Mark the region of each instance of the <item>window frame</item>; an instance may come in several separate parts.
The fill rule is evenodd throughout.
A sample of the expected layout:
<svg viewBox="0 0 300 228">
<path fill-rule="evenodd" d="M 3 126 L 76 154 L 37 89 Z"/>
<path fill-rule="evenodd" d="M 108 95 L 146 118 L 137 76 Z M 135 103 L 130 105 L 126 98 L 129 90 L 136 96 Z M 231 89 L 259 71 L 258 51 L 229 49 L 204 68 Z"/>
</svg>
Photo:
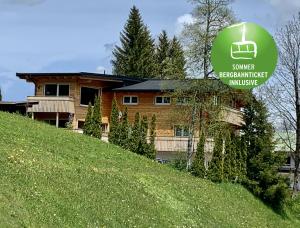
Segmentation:
<svg viewBox="0 0 300 228">
<path fill-rule="evenodd" d="M 122 104 L 125 105 L 138 105 L 139 103 L 139 97 L 136 95 L 124 95 L 122 99 Z M 130 103 L 125 103 L 125 97 L 129 97 L 130 99 Z M 135 97 L 137 98 L 137 103 L 132 103 L 132 98 Z"/>
<path fill-rule="evenodd" d="M 154 100 L 154 104 L 157 105 L 171 105 L 171 97 L 169 96 L 155 96 Z M 157 98 L 160 97 L 162 98 L 162 103 L 157 103 Z M 164 98 L 169 98 L 169 103 L 165 103 L 164 100 Z"/>
<path fill-rule="evenodd" d="M 189 100 L 192 98 L 189 97 L 180 97 L 176 98 L 176 104 L 177 106 L 181 106 L 188 105 L 189 104 Z M 180 102 L 179 99 L 183 99 L 184 102 Z"/>
<path fill-rule="evenodd" d="M 98 90 L 98 95 L 96 96 L 101 97 L 102 93 L 102 88 L 100 87 L 86 86 L 82 85 L 84 86 L 80 86 L 80 91 L 79 102 L 81 107 L 88 107 L 88 105 L 82 104 L 81 101 L 82 88 L 84 87 L 85 88 L 89 88 L 93 89 Z"/>
<path fill-rule="evenodd" d="M 45 83 L 43 87 L 43 95 L 46 97 L 70 97 L 70 83 Z M 46 95 L 46 86 L 49 85 L 56 85 L 56 95 Z M 59 87 L 60 85 L 64 85 L 69 87 L 69 92 L 67 96 L 60 96 L 59 93 Z"/>
<path fill-rule="evenodd" d="M 180 125 L 174 125 L 174 137 L 179 138 L 188 138 L 189 136 L 189 131 L 188 126 Z M 179 136 L 175 133 L 177 133 L 177 129 L 180 128 L 181 135 Z M 187 135 L 185 135 L 185 128 L 187 128 Z"/>
</svg>

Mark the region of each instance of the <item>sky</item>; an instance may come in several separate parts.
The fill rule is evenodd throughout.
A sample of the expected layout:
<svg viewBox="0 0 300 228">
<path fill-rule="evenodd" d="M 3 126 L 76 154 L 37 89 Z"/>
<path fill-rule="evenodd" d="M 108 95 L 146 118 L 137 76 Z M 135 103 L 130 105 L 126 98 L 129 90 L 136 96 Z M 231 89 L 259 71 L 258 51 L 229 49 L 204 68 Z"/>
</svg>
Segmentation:
<svg viewBox="0 0 300 228">
<path fill-rule="evenodd" d="M 26 97 L 35 94 L 33 85 L 16 77 L 16 72 L 90 72 L 111 73 L 112 48 L 119 43 L 119 35 L 123 28 L 128 16 L 130 8 L 135 5 L 139 8 L 144 22 L 149 28 L 155 39 L 164 28 L 171 36 L 175 35 L 180 36 L 180 32 L 184 23 L 191 21 L 191 12 L 194 6 L 188 0 L 47 0 L 0 0 L 0 86 L 4 101 L 24 101 Z M 256 23 L 266 28 L 271 34 L 275 34 L 277 28 L 281 26 L 300 10 L 300 0 L 235 0 L 231 6 L 237 18 L 241 21 Z"/>
</svg>

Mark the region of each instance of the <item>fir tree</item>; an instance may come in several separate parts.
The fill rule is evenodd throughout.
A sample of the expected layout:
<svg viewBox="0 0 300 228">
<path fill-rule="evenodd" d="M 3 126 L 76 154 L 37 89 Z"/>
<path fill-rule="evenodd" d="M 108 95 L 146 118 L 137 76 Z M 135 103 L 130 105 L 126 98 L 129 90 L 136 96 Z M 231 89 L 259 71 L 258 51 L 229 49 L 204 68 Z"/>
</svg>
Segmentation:
<svg viewBox="0 0 300 228">
<path fill-rule="evenodd" d="M 243 138 L 247 151 L 247 176 L 248 180 L 245 183 L 249 190 L 279 211 L 282 209 L 287 195 L 287 186 L 284 179 L 278 173 L 279 167 L 283 165 L 284 161 L 279 154 L 273 152 L 273 126 L 269 123 L 267 110 L 263 103 L 257 100 L 253 97 L 250 102 L 245 106 L 244 119 L 245 124 L 243 128 L 244 133 Z"/>
<path fill-rule="evenodd" d="M 157 51 L 156 57 L 157 55 L 156 61 L 157 59 L 158 70 L 158 74 L 159 78 L 163 79 L 165 78 L 171 74 L 171 70 L 165 70 L 170 68 L 169 63 L 170 43 L 167 34 L 165 30 L 164 29 L 160 35 L 159 35 L 157 48 L 156 53 Z"/>
<path fill-rule="evenodd" d="M 102 120 L 101 107 L 100 98 L 97 96 L 96 95 L 94 103 L 93 112 L 91 123 L 91 135 L 94 137 L 101 139 L 102 135 L 102 127 L 101 129 Z"/>
<path fill-rule="evenodd" d="M 147 142 L 148 123 L 148 121 L 147 116 L 143 116 L 140 122 L 140 134 L 138 146 L 138 154 L 144 155 L 147 156 L 147 154 L 150 148 L 149 149 L 149 144 Z"/>
<path fill-rule="evenodd" d="M 129 132 L 130 128 L 128 118 L 128 111 L 127 107 L 126 107 L 124 112 L 122 116 L 122 121 L 120 125 L 120 146 L 126 149 L 128 148 L 129 138 Z"/>
<path fill-rule="evenodd" d="M 148 29 L 144 24 L 138 9 L 134 5 L 130 12 L 129 18 L 121 35 L 120 42 L 121 40 L 121 46 L 116 46 L 113 52 L 114 59 L 112 61 L 113 68 L 113 72 L 118 75 L 124 75 L 142 78 L 147 78 L 156 76 L 155 49 L 154 41 L 151 37 L 150 33 Z"/>
<path fill-rule="evenodd" d="M 135 118 L 134 123 L 132 128 L 132 132 L 129 141 L 129 145 L 128 145 L 131 152 L 138 153 L 138 151 L 140 140 L 141 134 L 140 136 L 141 126 L 140 115 L 138 112 L 135 114 Z"/>
<path fill-rule="evenodd" d="M 237 170 L 237 158 L 236 154 L 237 149 L 235 139 L 236 138 L 232 135 L 228 134 L 228 135 L 225 141 L 225 146 L 224 165 L 224 179 L 228 180 L 229 181 L 235 181 L 238 175 Z"/>
<path fill-rule="evenodd" d="M 164 79 L 183 79 L 186 77 L 185 66 L 186 61 L 185 60 L 183 48 L 178 40 L 175 36 L 172 40 L 169 40 L 167 34 L 165 30 L 163 30 L 159 37 L 156 54 L 157 58 L 157 65 L 159 78 Z"/>
<path fill-rule="evenodd" d="M 116 98 L 114 96 L 112 103 L 112 108 L 110 118 L 110 130 L 108 136 L 108 138 L 109 142 L 114 144 L 118 145 L 119 139 L 119 110 L 117 104 Z"/>
<path fill-rule="evenodd" d="M 217 133 L 214 139 L 213 157 L 211 162 L 210 163 L 208 171 L 208 178 L 214 182 L 222 182 L 224 177 L 223 168 L 223 139 L 220 133 L 218 135 Z"/>
<path fill-rule="evenodd" d="M 197 151 L 194 159 L 192 164 L 192 168 L 191 170 L 192 174 L 201 178 L 202 178 L 206 177 L 205 158 L 205 136 L 203 132 L 201 130 L 200 134 L 199 141 L 197 145 Z"/>
<path fill-rule="evenodd" d="M 92 135 L 92 122 L 93 110 L 91 102 L 90 104 L 89 102 L 88 109 L 85 120 L 83 128 L 83 133 L 90 136 Z"/>
<path fill-rule="evenodd" d="M 155 159 L 156 157 L 155 140 L 156 135 L 155 131 L 156 127 L 156 117 L 155 113 L 152 117 L 150 125 L 150 142 L 148 150 L 146 156 L 151 159 Z"/>
<path fill-rule="evenodd" d="M 186 70 L 185 68 L 186 62 L 183 49 L 178 39 L 174 36 L 170 44 L 170 52 L 169 54 L 172 66 L 172 73 L 170 76 L 171 79 L 184 79 L 186 76 Z"/>
</svg>

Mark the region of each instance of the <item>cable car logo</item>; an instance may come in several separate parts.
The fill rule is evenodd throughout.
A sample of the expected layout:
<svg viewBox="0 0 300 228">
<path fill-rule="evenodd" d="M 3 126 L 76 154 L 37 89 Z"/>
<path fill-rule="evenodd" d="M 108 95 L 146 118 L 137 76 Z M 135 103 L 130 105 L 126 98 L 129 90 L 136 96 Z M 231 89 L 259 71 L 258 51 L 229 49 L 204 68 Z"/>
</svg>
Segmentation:
<svg viewBox="0 0 300 228">
<path fill-rule="evenodd" d="M 242 26 L 242 37 L 241 41 L 231 43 L 231 58 L 234 59 L 255 59 L 257 56 L 257 45 L 254 41 L 250 41 L 246 40 L 246 27 L 245 22 L 243 23 L 238 24 L 228 27 L 231 28 L 239 26 Z"/>
</svg>

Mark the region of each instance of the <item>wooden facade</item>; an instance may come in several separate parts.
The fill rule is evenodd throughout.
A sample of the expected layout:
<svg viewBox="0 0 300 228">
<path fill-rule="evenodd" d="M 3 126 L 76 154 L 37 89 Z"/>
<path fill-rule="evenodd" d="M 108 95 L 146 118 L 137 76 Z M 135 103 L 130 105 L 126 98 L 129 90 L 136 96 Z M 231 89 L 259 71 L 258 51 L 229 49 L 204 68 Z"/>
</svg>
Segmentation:
<svg viewBox="0 0 300 228">
<path fill-rule="evenodd" d="M 143 116 L 147 116 L 150 121 L 153 114 L 156 114 L 156 146 L 161 158 L 168 157 L 168 153 L 173 153 L 177 151 L 184 151 L 187 147 L 187 136 L 175 136 L 175 129 L 177 125 L 182 125 L 179 123 L 180 115 L 180 107 L 174 100 L 170 99 L 170 104 L 159 104 L 155 103 L 156 97 L 167 96 L 163 91 L 119 91 L 114 88 L 121 88 L 127 85 L 139 85 L 140 81 L 128 80 L 130 79 L 111 76 L 90 74 L 85 75 L 81 73 L 68 74 L 25 74 L 17 74 L 17 76 L 30 82 L 35 84 L 35 95 L 27 98 L 30 102 L 40 102 L 27 110 L 33 114 L 33 118 L 43 121 L 47 121 L 54 124 L 54 120 L 57 127 L 62 126 L 71 116 L 73 128 L 77 130 L 81 128 L 85 119 L 87 112 L 87 105 L 81 105 L 82 87 L 98 89 L 101 101 L 102 113 L 102 122 L 108 132 L 109 128 L 109 121 L 113 97 L 116 97 L 119 108 L 122 112 L 128 107 L 129 122 L 133 123 L 135 115 L 138 111 Z M 242 116 L 240 111 L 227 107 L 224 111 L 223 119 L 237 128 L 242 125 Z M 69 85 L 69 92 L 68 96 L 46 96 L 45 91 L 45 86 L 50 84 Z M 137 102 L 132 104 L 124 103 L 124 97 L 132 96 L 137 97 Z M 194 149 L 199 138 L 195 137 L 193 145 Z"/>
</svg>

